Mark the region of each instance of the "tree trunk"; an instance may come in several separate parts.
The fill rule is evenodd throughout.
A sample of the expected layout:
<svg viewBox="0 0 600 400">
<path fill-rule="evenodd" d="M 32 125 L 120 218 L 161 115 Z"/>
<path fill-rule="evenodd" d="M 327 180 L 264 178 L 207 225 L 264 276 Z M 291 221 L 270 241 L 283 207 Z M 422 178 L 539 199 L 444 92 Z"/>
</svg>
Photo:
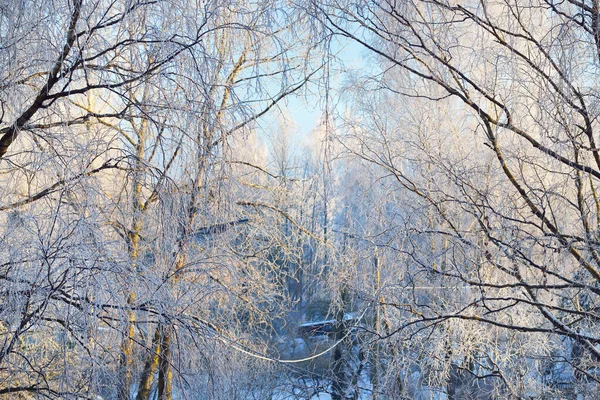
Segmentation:
<svg viewBox="0 0 600 400">
<path fill-rule="evenodd" d="M 378 341 L 374 345 L 371 355 L 371 381 L 373 389 L 373 400 L 378 400 L 380 388 L 379 376 L 380 372 L 379 367 L 380 361 L 379 357 L 380 349 L 380 345 Z M 380 296 L 380 269 L 379 260 L 376 255 L 373 260 L 375 272 L 375 290 L 376 296 Z M 381 305 L 378 301 L 375 305 L 375 309 L 373 327 L 375 331 L 379 334 L 381 329 L 380 322 L 380 311 Z"/>
<path fill-rule="evenodd" d="M 344 385 L 345 377 L 344 364 L 343 366 L 341 343 L 335 348 L 333 355 L 333 373 L 332 392 L 331 396 L 332 400 L 342 400 L 345 398 L 344 393 Z M 338 328 L 341 332 L 343 329 Z M 336 331 L 336 339 L 338 335 Z"/>
<path fill-rule="evenodd" d="M 161 352 L 161 328 L 159 325 L 155 330 L 154 336 L 152 342 L 151 352 L 144 366 L 138 392 L 135 400 L 149 400 L 150 398 L 152 384 L 159 362 L 159 356 Z"/>
<path fill-rule="evenodd" d="M 131 311 L 128 314 L 128 318 L 126 330 L 126 334 L 120 347 L 120 373 L 121 375 L 118 390 L 118 400 L 130 400 L 131 374 L 132 359 L 134 331 L 135 325 L 135 313 Z M 130 293 L 126 303 L 131 304 L 135 301 L 135 293 Z"/>
<path fill-rule="evenodd" d="M 158 400 L 172 400 L 172 364 L 171 360 L 172 356 L 171 347 L 171 341 L 172 327 L 166 326 L 161 329 L 161 353 L 159 357 L 158 395 Z"/>
<path fill-rule="evenodd" d="M 143 162 L 145 150 L 144 146 L 146 123 L 145 119 L 141 129 L 137 131 L 136 158 L 136 167 L 132 184 L 133 189 L 132 206 L 133 211 L 132 216 L 131 232 L 128 235 L 128 250 L 131 260 L 131 272 L 135 275 L 138 271 L 137 263 L 139 252 L 140 233 L 142 229 L 142 224 L 141 215 L 143 211 L 143 206 L 141 198 L 142 194 L 142 175 L 144 167 Z M 119 383 L 118 396 L 118 400 L 130 400 L 131 376 L 133 345 L 135 334 L 135 324 L 136 316 L 135 311 L 131 310 L 127 312 L 127 319 L 126 334 L 121 345 L 121 353 L 120 368 L 121 378 Z M 136 295 L 134 291 L 129 291 L 127 298 L 127 305 L 131 306 L 135 303 Z"/>
<path fill-rule="evenodd" d="M 341 400 L 345 399 L 346 379 L 346 371 L 343 358 L 343 348 L 344 342 L 340 342 L 346 333 L 345 312 L 348 295 L 345 288 L 341 288 L 342 306 L 337 312 L 336 323 L 334 331 L 334 340 L 339 343 L 335 348 L 333 354 L 333 369 L 332 396 L 332 400 Z"/>
</svg>

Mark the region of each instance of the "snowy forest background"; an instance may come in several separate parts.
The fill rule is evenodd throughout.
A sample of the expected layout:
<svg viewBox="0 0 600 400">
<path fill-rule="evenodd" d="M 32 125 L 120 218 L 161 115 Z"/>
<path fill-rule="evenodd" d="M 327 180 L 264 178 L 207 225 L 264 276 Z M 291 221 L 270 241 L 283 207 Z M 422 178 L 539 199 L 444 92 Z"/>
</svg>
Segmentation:
<svg viewBox="0 0 600 400">
<path fill-rule="evenodd" d="M 600 6 L 597 0 L 195 0 L 0 0 L 0 397 L 8 399 L 493 399 L 596 398 L 600 381 L 600 146 Z"/>
</svg>

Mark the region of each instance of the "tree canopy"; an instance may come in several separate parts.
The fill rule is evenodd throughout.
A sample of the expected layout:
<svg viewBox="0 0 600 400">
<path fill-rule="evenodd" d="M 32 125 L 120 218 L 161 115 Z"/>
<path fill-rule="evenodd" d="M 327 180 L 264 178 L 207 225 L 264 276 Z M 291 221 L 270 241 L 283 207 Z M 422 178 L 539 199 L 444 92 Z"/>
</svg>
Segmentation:
<svg viewBox="0 0 600 400">
<path fill-rule="evenodd" d="M 600 382 L 600 236 L 600 148 L 598 142 L 600 50 L 600 8 L 596 0 L 467 1 L 269 0 L 183 1 L 173 0 L 0 0 L 0 397 L 76 399 L 308 399 L 327 394 L 333 399 L 466 398 L 592 398 Z M 311 134 L 298 133 L 316 123 Z M 314 114 L 319 122 L 299 119 Z"/>
</svg>

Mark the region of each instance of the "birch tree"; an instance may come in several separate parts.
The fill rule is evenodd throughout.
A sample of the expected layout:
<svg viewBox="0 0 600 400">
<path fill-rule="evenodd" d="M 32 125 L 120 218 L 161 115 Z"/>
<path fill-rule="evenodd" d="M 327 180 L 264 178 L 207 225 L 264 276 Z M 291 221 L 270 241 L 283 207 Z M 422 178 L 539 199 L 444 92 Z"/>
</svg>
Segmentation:
<svg viewBox="0 0 600 400">
<path fill-rule="evenodd" d="M 183 371 L 201 381 L 210 371 L 210 366 L 202 363 L 202 353 L 218 342 L 223 352 L 241 336 L 245 346 L 255 346 L 256 332 L 266 328 L 247 315 L 267 316 L 265 302 L 275 291 L 253 259 L 240 256 L 238 243 L 246 241 L 242 229 L 250 220 L 242 188 L 234 180 L 232 140 L 251 133 L 263 116 L 275 110 L 280 100 L 300 90 L 319 68 L 314 68 L 298 35 L 290 27 L 284 7 L 278 2 L 211 2 L 194 4 L 166 2 L 84 1 L 5 3 L 1 4 L 2 75 L 0 156 L 2 160 L 2 269 L 1 352 L 0 394 L 32 393 L 54 398 L 98 395 L 126 399 L 136 393 L 141 400 L 156 393 L 160 399 L 171 399 L 174 390 L 185 391 L 195 385 L 181 379 Z"/>
<path fill-rule="evenodd" d="M 394 2 L 343 1 L 339 2 L 310 2 L 315 18 L 321 19 L 329 34 L 343 37 L 365 48 L 379 65 L 367 86 L 375 94 L 359 116 L 346 140 L 352 152 L 380 167 L 383 174 L 393 179 L 412 203 L 404 218 L 409 229 L 400 233 L 409 243 L 398 250 L 410 256 L 404 287 L 412 287 L 412 300 L 396 293 L 398 318 L 391 334 L 412 336 L 429 331 L 440 345 L 428 353 L 434 370 L 445 363 L 448 383 L 453 364 L 469 372 L 475 379 L 494 378 L 495 396 L 552 393 L 552 377 L 558 364 L 567 365 L 575 382 L 597 382 L 595 371 L 598 361 L 595 305 L 597 300 L 598 268 L 596 243 L 598 158 L 596 141 L 598 38 L 597 30 L 598 10 L 592 2 Z M 455 347 L 466 342 L 465 336 L 451 337 L 446 351 L 441 343 L 452 333 L 486 326 L 495 334 L 460 356 Z M 513 348 L 515 358 L 501 358 L 498 348 Z M 450 286 L 461 290 L 461 295 L 442 294 Z M 440 288 L 429 293 L 417 286 Z M 518 365 L 517 353 L 529 362 Z M 550 362 L 544 373 L 541 365 Z"/>
</svg>

